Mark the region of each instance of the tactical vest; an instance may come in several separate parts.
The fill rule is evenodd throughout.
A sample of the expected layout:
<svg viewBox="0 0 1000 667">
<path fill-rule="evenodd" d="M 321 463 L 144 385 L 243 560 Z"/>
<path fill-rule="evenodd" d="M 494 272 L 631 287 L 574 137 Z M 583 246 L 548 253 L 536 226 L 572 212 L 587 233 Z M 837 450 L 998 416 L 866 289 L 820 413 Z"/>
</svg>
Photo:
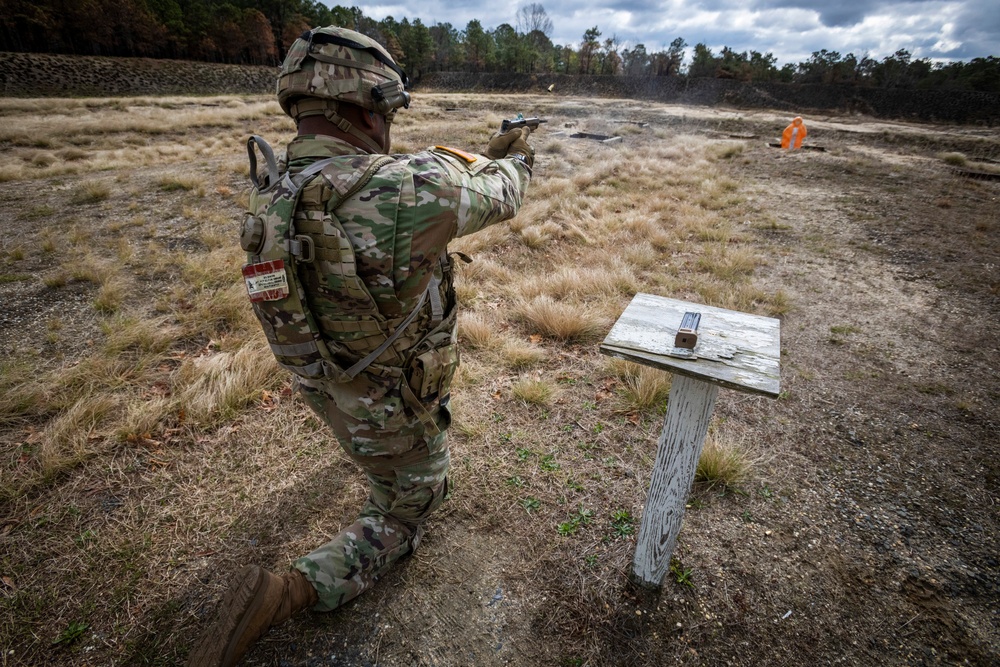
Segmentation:
<svg viewBox="0 0 1000 667">
<path fill-rule="evenodd" d="M 427 403 L 445 395 L 459 360 L 453 335 L 456 313 L 450 258 L 442 256 L 441 279 L 434 277 L 411 312 L 393 320 L 383 316 L 364 281 L 358 276 L 354 246 L 334 212 L 339 205 L 366 185 L 380 168 L 394 161 L 392 157 L 375 155 L 357 168 L 358 155 L 342 156 L 317 161 L 297 174 L 279 174 L 273 152 L 263 139 L 254 135 L 248 142 L 252 185 L 249 208 L 241 234 L 241 245 L 249 257 L 243 273 L 251 303 L 279 365 L 304 379 L 349 382 L 365 369 L 386 368 L 375 363 L 395 342 L 402 353 L 390 353 L 402 374 L 404 396 Z M 313 180 L 321 170 L 340 161 L 351 176 L 337 180 L 335 189 Z M 255 146 L 263 153 L 268 173 L 264 184 L 257 177 Z M 414 405 L 419 414 L 424 408 Z"/>
</svg>

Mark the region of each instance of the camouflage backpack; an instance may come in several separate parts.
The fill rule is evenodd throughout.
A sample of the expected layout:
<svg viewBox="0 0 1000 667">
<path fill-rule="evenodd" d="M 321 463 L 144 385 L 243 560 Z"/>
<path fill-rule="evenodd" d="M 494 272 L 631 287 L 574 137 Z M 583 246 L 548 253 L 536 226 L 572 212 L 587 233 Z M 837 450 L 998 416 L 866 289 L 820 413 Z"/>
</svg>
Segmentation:
<svg viewBox="0 0 1000 667">
<path fill-rule="evenodd" d="M 297 264 L 314 262 L 316 254 L 313 240 L 309 235 L 296 233 L 294 217 L 302 189 L 326 167 L 339 159 L 335 157 L 317 161 L 297 174 L 279 174 L 273 151 L 263 139 L 255 135 L 248 140 L 247 147 L 250 160 L 252 186 L 248 211 L 243 222 L 240 242 L 249 259 L 242 271 L 252 306 L 279 365 L 297 375 L 309 379 L 329 379 L 338 382 L 350 382 L 384 352 L 416 317 L 428 296 L 425 292 L 412 312 L 389 334 L 383 333 L 385 341 L 363 359 L 346 369 L 337 363 L 308 306 L 307 294 L 298 275 Z M 366 184 L 380 168 L 394 161 L 390 156 L 372 156 L 366 170 L 357 171 L 332 194 L 333 199 L 327 210 L 331 211 Z M 255 146 L 259 148 L 265 160 L 267 176 L 263 184 L 258 179 Z M 336 216 L 330 215 L 331 221 L 339 227 Z M 365 289 L 368 300 L 374 301 Z"/>
</svg>

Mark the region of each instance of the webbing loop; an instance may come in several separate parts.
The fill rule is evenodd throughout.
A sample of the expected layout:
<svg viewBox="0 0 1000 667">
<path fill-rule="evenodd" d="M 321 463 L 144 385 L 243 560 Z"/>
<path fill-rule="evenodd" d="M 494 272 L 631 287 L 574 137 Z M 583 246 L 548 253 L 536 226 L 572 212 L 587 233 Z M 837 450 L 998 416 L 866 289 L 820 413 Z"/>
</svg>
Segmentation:
<svg viewBox="0 0 1000 667">
<path fill-rule="evenodd" d="M 274 153 L 272 149 L 265 140 L 257 135 L 252 135 L 247 142 L 247 148 L 250 165 L 250 179 L 253 186 L 261 192 L 265 191 L 276 185 L 279 180 L 279 173 Z M 257 173 L 257 162 L 255 146 L 260 149 L 265 161 L 268 172 L 267 177 L 267 183 L 263 188 L 258 180 Z"/>
</svg>

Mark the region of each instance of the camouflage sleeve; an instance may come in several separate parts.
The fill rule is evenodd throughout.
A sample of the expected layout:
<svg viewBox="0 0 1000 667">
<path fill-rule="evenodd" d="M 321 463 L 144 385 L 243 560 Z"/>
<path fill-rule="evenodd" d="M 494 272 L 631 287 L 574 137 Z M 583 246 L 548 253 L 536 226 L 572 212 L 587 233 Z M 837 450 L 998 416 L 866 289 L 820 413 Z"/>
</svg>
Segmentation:
<svg viewBox="0 0 1000 667">
<path fill-rule="evenodd" d="M 468 234 L 513 217 L 520 207 L 530 176 L 528 168 L 517 159 L 491 160 L 481 155 L 468 154 L 457 150 L 437 147 L 417 154 L 392 156 L 396 161 L 379 169 L 364 186 L 341 203 L 335 212 L 357 256 L 357 274 L 366 284 L 383 313 L 404 314 L 414 305 L 438 266 L 438 261 L 452 239 Z M 356 181 L 371 163 L 371 155 L 357 154 L 322 173 L 329 188 L 340 191 Z M 332 198 L 326 206 L 336 206 Z"/>
<path fill-rule="evenodd" d="M 435 199 L 448 201 L 455 214 L 452 238 L 474 233 L 484 228 L 513 217 L 519 209 L 530 178 L 530 171 L 521 161 L 512 159 L 492 160 L 483 156 L 443 147 L 437 147 L 412 157 L 415 173 L 414 185 L 419 207 L 421 202 L 430 202 Z"/>
<path fill-rule="evenodd" d="M 427 276 L 440 255 L 445 252 L 449 241 L 514 217 L 521 205 L 530 177 L 530 171 L 521 161 L 513 159 L 491 160 L 481 155 L 468 154 L 455 149 L 436 147 L 430 150 L 409 156 L 407 170 L 401 190 L 396 222 L 397 227 L 396 254 L 400 262 L 395 265 L 398 272 L 406 264 L 411 276 L 395 275 L 398 293 L 419 293 Z M 408 255 L 408 263 L 402 255 Z"/>
</svg>

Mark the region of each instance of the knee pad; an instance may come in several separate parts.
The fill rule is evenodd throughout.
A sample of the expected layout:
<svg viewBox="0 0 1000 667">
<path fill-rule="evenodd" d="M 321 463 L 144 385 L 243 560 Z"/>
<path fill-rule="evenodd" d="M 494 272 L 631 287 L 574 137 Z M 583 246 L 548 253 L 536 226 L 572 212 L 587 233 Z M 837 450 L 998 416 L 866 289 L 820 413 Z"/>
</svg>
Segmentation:
<svg viewBox="0 0 1000 667">
<path fill-rule="evenodd" d="M 449 479 L 445 478 L 435 484 L 417 487 L 398 496 L 388 511 L 389 515 L 402 523 L 412 526 L 420 525 L 436 510 L 441 506 L 447 493 Z"/>
</svg>

